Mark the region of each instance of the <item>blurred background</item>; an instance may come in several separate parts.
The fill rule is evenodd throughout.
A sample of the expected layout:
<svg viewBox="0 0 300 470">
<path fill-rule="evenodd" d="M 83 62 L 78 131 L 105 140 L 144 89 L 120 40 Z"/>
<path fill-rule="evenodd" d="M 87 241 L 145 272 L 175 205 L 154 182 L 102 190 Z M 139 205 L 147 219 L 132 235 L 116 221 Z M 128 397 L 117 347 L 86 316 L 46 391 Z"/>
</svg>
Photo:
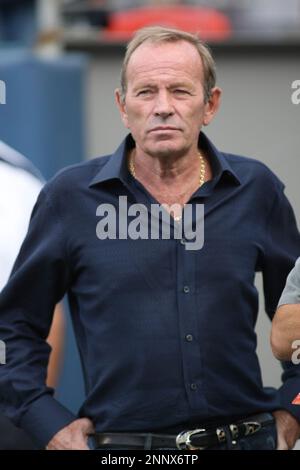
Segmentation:
<svg viewBox="0 0 300 470">
<path fill-rule="evenodd" d="M 217 61 L 218 83 L 223 89 L 223 103 L 217 119 L 206 129 L 208 135 L 220 149 L 254 157 L 266 163 L 286 184 L 286 192 L 292 203 L 300 223 L 299 177 L 300 171 L 299 153 L 300 105 L 291 104 L 292 82 L 300 78 L 300 0 L 193 0 L 189 1 L 153 0 L 0 0 L 0 80 L 5 83 L 5 99 L 0 100 L 0 139 L 24 154 L 36 165 L 47 180 L 63 166 L 114 151 L 126 133 L 114 104 L 113 92 L 119 83 L 119 74 L 126 43 L 136 29 L 146 25 L 158 24 L 176 27 L 198 33 L 210 46 Z M 57 391 L 58 398 L 72 410 L 77 410 L 84 395 L 80 366 L 69 317 L 67 320 L 63 371 Z M 280 382 L 280 365 L 273 359 L 269 345 L 270 324 L 263 311 L 263 297 L 257 326 L 258 351 L 261 361 L 264 384 L 277 386 Z M 262 293 L 261 280 L 259 275 L 256 281 L 258 290 Z"/>
</svg>

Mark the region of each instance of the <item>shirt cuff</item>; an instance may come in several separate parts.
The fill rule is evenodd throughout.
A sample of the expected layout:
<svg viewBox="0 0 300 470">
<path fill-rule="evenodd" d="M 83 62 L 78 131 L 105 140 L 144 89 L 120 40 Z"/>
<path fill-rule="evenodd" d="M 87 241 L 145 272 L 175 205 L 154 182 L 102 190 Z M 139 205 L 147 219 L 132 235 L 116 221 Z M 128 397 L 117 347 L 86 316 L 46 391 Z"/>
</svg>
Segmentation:
<svg viewBox="0 0 300 470">
<path fill-rule="evenodd" d="M 292 404 L 294 400 L 300 392 L 300 377 L 296 377 L 287 380 L 280 389 L 282 409 L 288 411 L 297 419 L 300 425 L 300 405 Z"/>
<path fill-rule="evenodd" d="M 43 395 L 32 403 L 29 408 L 23 416 L 20 422 L 20 427 L 29 433 L 33 439 L 41 448 L 45 448 L 55 434 L 73 421 L 78 418 L 50 395 L 48 394 Z"/>
</svg>

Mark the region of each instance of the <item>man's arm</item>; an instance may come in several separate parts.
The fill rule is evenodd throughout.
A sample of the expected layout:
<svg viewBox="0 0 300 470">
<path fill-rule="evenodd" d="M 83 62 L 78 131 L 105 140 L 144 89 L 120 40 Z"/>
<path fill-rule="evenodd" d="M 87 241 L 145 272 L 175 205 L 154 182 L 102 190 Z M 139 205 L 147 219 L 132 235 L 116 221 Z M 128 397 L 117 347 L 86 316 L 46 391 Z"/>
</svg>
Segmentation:
<svg viewBox="0 0 300 470">
<path fill-rule="evenodd" d="M 277 307 L 280 295 L 284 287 L 288 273 L 290 272 L 300 251 L 300 236 L 293 211 L 289 202 L 284 194 L 284 187 L 278 179 L 278 184 L 271 212 L 268 216 L 268 234 L 263 253 L 262 270 L 264 285 L 265 301 L 266 311 L 271 320 L 272 319 Z M 284 371 L 282 377 L 283 384 L 278 391 L 279 397 L 281 404 L 281 409 L 274 413 L 278 434 L 278 449 L 291 449 L 300 435 L 300 412 L 299 408 L 291 403 L 300 390 L 300 366 L 290 362 L 282 363 Z"/>
<path fill-rule="evenodd" d="M 23 244 L 9 280 L 0 296 L 0 338 L 6 344 L 6 364 L 0 366 L 0 390 L 2 411 L 18 425 L 27 431 L 40 446 L 45 447 L 55 434 L 76 419 L 74 415 L 53 398 L 53 389 L 46 386 L 47 368 L 50 348 L 46 341 L 50 331 L 55 305 L 61 300 L 68 288 L 70 277 L 66 251 L 65 229 L 57 208 L 50 199 L 47 186 L 42 191 L 34 208 L 28 233 Z"/>
<path fill-rule="evenodd" d="M 293 352 L 292 344 L 296 340 L 300 340 L 300 259 L 299 257 L 292 271 L 288 275 L 285 287 L 279 301 L 279 306 L 273 320 L 271 338 L 271 344 L 274 355 L 281 360 L 291 360 L 291 356 Z"/>
<path fill-rule="evenodd" d="M 282 361 L 290 361 L 294 350 L 292 346 L 295 340 L 300 340 L 300 304 L 285 304 L 280 306 L 277 310 L 272 323 L 271 341 L 272 351 L 276 358 Z"/>
<path fill-rule="evenodd" d="M 67 426 L 62 429 L 55 434 L 47 445 L 46 450 L 89 450 L 87 442 L 88 436 L 94 433 L 93 423 L 88 418 L 82 418 L 73 421 Z M 49 361 L 47 375 L 47 385 L 50 387 L 55 387 L 57 383 L 60 370 L 63 351 L 64 323 L 64 314 L 62 304 L 62 302 L 56 306 L 49 336 L 48 336 L 47 341 L 52 349 Z"/>
</svg>

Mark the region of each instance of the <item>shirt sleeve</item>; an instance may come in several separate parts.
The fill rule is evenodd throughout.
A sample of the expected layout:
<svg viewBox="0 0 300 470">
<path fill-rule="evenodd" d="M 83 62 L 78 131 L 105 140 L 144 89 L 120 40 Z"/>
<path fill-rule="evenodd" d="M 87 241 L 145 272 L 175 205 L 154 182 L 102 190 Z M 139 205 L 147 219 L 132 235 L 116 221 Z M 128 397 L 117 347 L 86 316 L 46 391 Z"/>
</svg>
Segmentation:
<svg viewBox="0 0 300 470">
<path fill-rule="evenodd" d="M 265 306 L 268 316 L 272 319 L 277 307 L 279 299 L 285 285 L 287 277 L 293 267 L 300 252 L 300 235 L 298 230 L 294 213 L 292 208 L 284 193 L 284 187 L 281 183 L 281 186 L 277 192 L 268 220 L 268 234 L 266 243 L 262 270 L 264 286 L 265 302 Z M 282 408 L 287 410 L 300 421 L 300 407 L 291 404 L 293 400 L 300 390 L 300 365 L 293 364 L 290 362 L 282 364 L 284 372 L 283 371 L 282 380 L 283 384 L 278 391 Z"/>
<path fill-rule="evenodd" d="M 282 294 L 279 300 L 278 306 L 285 304 L 300 304 L 300 257 L 299 257 L 294 267 L 288 276 L 286 284 Z"/>
<path fill-rule="evenodd" d="M 279 181 L 280 185 L 277 189 L 270 213 L 268 214 L 267 227 L 267 234 L 264 248 L 264 252 L 262 266 L 262 270 L 266 312 L 271 319 L 276 311 L 279 299 L 286 283 L 287 277 L 294 266 L 296 260 L 299 256 L 300 252 L 300 235 L 293 210 L 290 203 L 284 193 L 284 186 Z"/>
<path fill-rule="evenodd" d="M 75 419 L 74 415 L 53 398 L 54 391 L 46 386 L 46 377 L 50 348 L 46 342 L 52 320 L 55 305 L 62 299 L 68 287 L 69 275 L 65 242 L 61 219 L 50 200 L 45 186 L 41 192 L 33 211 L 28 232 L 14 266 L 9 280 L 0 295 L 0 339 L 4 342 L 6 354 L 5 363 L 0 365 L 0 390 L 1 410 L 19 426 L 26 430 L 40 446 L 45 447 L 54 434 Z"/>
</svg>

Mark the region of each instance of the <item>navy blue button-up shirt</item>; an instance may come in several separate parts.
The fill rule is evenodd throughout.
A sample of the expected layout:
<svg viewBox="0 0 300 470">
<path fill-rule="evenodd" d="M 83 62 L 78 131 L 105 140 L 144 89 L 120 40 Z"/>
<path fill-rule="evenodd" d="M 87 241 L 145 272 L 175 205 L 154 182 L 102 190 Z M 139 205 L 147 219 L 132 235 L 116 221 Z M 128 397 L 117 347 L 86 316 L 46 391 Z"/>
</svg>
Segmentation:
<svg viewBox="0 0 300 470">
<path fill-rule="evenodd" d="M 97 207 L 102 204 L 111 204 L 118 211 L 119 196 L 127 196 L 128 204 L 141 203 L 147 207 L 156 202 L 140 183 L 129 174 L 126 162 L 126 150 L 134 143 L 129 135 L 114 154 L 65 169 L 44 187 L 34 209 L 29 230 L 10 279 L 0 298 L 0 339 L 6 342 L 7 364 L 0 366 L 1 406 L 14 421 L 26 429 L 44 446 L 58 430 L 76 418 L 52 397 L 53 391 L 44 385 L 49 348 L 45 342 L 49 329 L 54 305 L 67 293 L 85 377 L 86 397 L 79 414 L 92 419 L 97 431 L 131 431 L 176 432 L 186 427 L 209 422 L 223 422 L 262 411 L 284 408 L 300 418 L 300 409 L 290 404 L 300 390 L 300 371 L 298 366 L 285 364 L 284 385 L 279 391 L 263 388 L 256 350 L 256 336 L 254 330 L 258 309 L 258 294 L 254 284 L 255 273 L 261 271 L 263 275 L 266 313 L 272 317 L 287 276 L 300 252 L 300 239 L 292 209 L 283 192 L 283 185 L 272 172 L 261 163 L 251 159 L 219 152 L 201 132 L 199 143 L 208 152 L 214 176 L 194 193 L 189 204 L 205 204 L 204 246 L 197 250 L 187 250 L 183 239 L 99 239 L 95 231 L 98 223 Z"/>
</svg>

